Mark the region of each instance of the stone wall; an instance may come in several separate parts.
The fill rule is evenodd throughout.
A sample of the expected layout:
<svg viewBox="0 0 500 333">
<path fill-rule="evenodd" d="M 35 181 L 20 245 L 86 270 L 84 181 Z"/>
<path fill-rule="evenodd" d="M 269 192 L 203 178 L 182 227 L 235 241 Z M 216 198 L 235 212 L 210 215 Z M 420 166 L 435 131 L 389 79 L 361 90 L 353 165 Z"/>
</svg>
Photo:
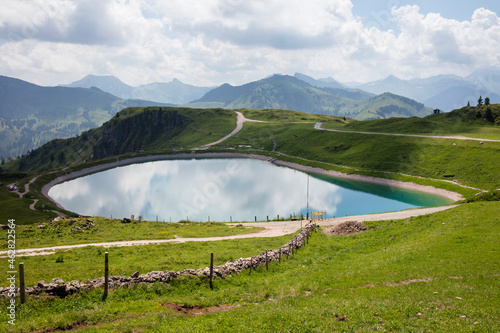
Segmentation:
<svg viewBox="0 0 500 333">
<path fill-rule="evenodd" d="M 129 277 L 119 276 L 109 276 L 109 289 L 118 288 L 124 288 L 138 283 L 143 284 L 159 282 L 164 283 L 169 283 L 172 279 L 176 279 L 182 276 L 196 276 L 200 278 L 209 278 L 210 274 L 210 267 L 196 270 L 192 269 L 186 269 L 182 271 L 153 271 L 142 275 L 137 271 Z M 61 278 L 55 278 L 48 284 L 43 281 L 38 282 L 35 286 L 26 288 L 26 295 L 35 295 L 44 294 L 61 297 L 65 297 L 74 293 L 81 291 L 94 289 L 103 287 L 104 283 L 104 276 L 93 280 L 64 282 Z M 224 264 L 213 268 L 213 277 L 223 279 L 234 274 L 238 274 L 246 269 L 255 269 L 260 266 L 266 265 L 266 252 L 261 252 L 259 255 L 247 258 L 241 258 Z M 295 236 L 286 244 L 280 248 L 267 251 L 267 262 L 279 261 L 281 256 L 290 256 L 294 250 L 300 248 L 306 244 L 306 240 L 315 229 L 316 225 L 310 222 Z M 0 288 L 0 295 L 6 297 L 10 288 Z"/>
</svg>

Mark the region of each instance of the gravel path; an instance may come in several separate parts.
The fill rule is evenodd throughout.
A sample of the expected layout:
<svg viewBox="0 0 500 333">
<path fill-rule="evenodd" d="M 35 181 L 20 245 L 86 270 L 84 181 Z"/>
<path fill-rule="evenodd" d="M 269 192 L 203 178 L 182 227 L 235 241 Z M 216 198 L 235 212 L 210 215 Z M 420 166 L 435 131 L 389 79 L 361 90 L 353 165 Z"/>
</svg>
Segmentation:
<svg viewBox="0 0 500 333">
<path fill-rule="evenodd" d="M 316 123 L 314 127 L 315 129 L 320 130 L 335 132 L 350 133 L 364 134 L 375 135 L 404 136 L 409 137 L 432 138 L 450 139 L 463 140 L 485 141 L 492 142 L 500 142 L 500 140 L 489 139 L 475 138 L 468 137 L 462 136 L 445 136 L 429 135 L 407 134 L 390 133 L 374 132 L 353 131 L 349 131 L 334 129 L 327 129 L 323 128 L 322 123 Z"/>
<path fill-rule="evenodd" d="M 229 134 L 222 138 L 216 141 L 202 146 L 194 149 L 195 150 L 200 150 L 207 149 L 226 140 L 231 137 L 237 133 L 243 128 L 243 124 L 246 122 L 261 122 L 263 121 L 249 119 L 245 118 L 243 114 L 241 112 L 235 111 L 237 114 L 237 125 L 235 129 Z"/>
<path fill-rule="evenodd" d="M 282 222 L 256 222 L 244 223 L 245 226 L 249 226 L 264 227 L 265 229 L 259 232 L 241 235 L 234 235 L 218 237 L 192 238 L 161 239 L 159 240 L 145 240 L 125 241 L 96 243 L 56 246 L 42 248 L 20 249 L 16 250 L 16 256 L 32 256 L 53 254 L 58 250 L 63 250 L 87 247 L 87 246 L 102 247 L 112 247 L 135 246 L 154 244 L 171 243 L 199 242 L 218 241 L 232 239 L 260 238 L 267 237 L 276 237 L 294 233 L 300 229 L 305 223 L 305 221 L 284 221 Z M 315 222 L 321 226 L 332 226 L 347 221 L 356 221 L 360 222 L 367 221 L 373 221 L 401 219 L 428 214 L 454 208 L 459 205 L 414 209 L 410 209 L 402 211 L 394 212 L 332 218 Z M 0 258 L 7 256 L 7 251 L 0 251 Z M 227 223 L 230 225 L 236 225 L 239 223 Z"/>
</svg>

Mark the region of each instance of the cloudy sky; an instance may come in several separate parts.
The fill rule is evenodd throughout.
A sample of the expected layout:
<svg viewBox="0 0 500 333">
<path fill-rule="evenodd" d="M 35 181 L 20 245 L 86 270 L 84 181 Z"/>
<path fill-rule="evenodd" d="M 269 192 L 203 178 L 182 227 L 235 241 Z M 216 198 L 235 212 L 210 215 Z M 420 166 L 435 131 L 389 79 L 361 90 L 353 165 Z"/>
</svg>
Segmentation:
<svg viewBox="0 0 500 333">
<path fill-rule="evenodd" d="M 386 0 L 167 0 L 2 0 L 0 6 L 0 75 L 12 76 L 42 85 L 55 85 L 75 81 L 89 74 L 118 76 L 125 83 L 135 86 L 156 81 L 171 81 L 174 77 L 193 85 L 214 86 L 227 82 L 236 85 L 260 79 L 274 73 L 292 74 L 299 72 L 318 78 L 331 76 L 342 82 L 365 82 L 382 78 L 392 74 L 402 78 L 426 77 L 443 73 L 464 76 L 479 68 L 500 66 L 500 2 L 496 0 Z"/>
</svg>

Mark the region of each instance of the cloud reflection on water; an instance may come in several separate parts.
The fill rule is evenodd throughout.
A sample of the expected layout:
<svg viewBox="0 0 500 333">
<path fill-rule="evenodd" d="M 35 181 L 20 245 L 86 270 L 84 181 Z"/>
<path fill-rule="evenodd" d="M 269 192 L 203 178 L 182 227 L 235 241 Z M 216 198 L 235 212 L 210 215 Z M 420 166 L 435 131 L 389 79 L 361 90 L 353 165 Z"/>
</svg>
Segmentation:
<svg viewBox="0 0 500 333">
<path fill-rule="evenodd" d="M 209 215 L 212 221 L 228 221 L 231 215 L 233 220 L 253 220 L 255 215 L 259 220 L 292 214 L 306 213 L 307 192 L 307 174 L 299 171 L 283 167 L 278 167 L 262 161 L 249 159 L 200 159 L 196 160 L 168 160 L 129 165 L 108 170 L 55 185 L 48 194 L 67 209 L 83 215 L 113 216 L 118 218 L 140 215 L 149 220 L 168 220 L 176 221 L 188 218 L 195 221 L 206 221 Z M 373 194 L 344 188 L 322 179 L 310 177 L 309 209 L 317 211 L 326 211 L 328 216 L 339 216 L 399 210 L 417 206 L 378 196 Z"/>
</svg>

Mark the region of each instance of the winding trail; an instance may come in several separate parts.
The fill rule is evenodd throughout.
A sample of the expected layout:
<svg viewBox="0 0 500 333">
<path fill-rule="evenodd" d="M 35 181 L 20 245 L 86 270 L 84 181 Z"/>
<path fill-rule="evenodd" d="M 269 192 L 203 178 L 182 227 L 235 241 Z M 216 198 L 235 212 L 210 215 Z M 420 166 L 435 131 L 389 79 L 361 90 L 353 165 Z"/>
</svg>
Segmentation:
<svg viewBox="0 0 500 333">
<path fill-rule="evenodd" d="M 202 146 L 197 148 L 192 149 L 195 150 L 202 150 L 207 149 L 226 140 L 231 137 L 237 133 L 243 128 L 243 124 L 246 122 L 264 122 L 262 121 L 249 119 L 245 118 L 243 114 L 241 112 L 235 111 L 237 114 L 237 125 L 236 127 L 231 133 L 216 141 Z"/>
<path fill-rule="evenodd" d="M 183 238 L 152 240 L 138 240 L 96 243 L 57 246 L 40 248 L 20 249 L 16 249 L 16 256 L 28 256 L 49 255 L 61 250 L 67 250 L 91 246 L 96 247 L 118 247 L 170 243 L 203 242 L 237 239 L 276 237 L 296 233 L 306 222 L 304 221 L 285 221 L 281 222 L 256 222 L 244 223 L 245 226 L 263 227 L 265 229 L 258 232 L 247 234 L 216 237 L 194 238 Z M 335 225 L 347 221 L 356 221 L 360 222 L 367 221 L 375 221 L 401 219 L 429 214 L 454 208 L 460 205 L 452 205 L 448 206 L 444 206 L 427 208 L 411 209 L 401 211 L 353 216 L 334 218 L 316 221 L 318 225 L 326 227 Z M 7 251 L 0 251 L 0 258 L 7 256 Z M 240 223 L 226 223 L 229 225 L 236 225 Z"/>
<path fill-rule="evenodd" d="M 334 132 L 349 133 L 363 134 L 374 135 L 399 136 L 411 137 L 428 138 L 450 139 L 463 140 L 483 141 L 488 142 L 500 142 L 500 140 L 489 139 L 475 138 L 468 137 L 462 136 L 445 136 L 429 135 L 407 134 L 390 133 L 376 132 L 352 131 L 341 130 L 335 129 L 324 129 L 322 123 L 315 123 L 314 129 Z"/>
<path fill-rule="evenodd" d="M 20 193 L 19 190 L 12 191 L 10 192 L 17 194 L 21 200 L 23 198 L 25 197 L 23 196 L 29 192 L 29 186 L 36 181 L 39 176 L 40 175 L 38 175 L 33 178 L 26 184 L 24 186 L 25 190 L 24 193 Z M 34 211 L 37 210 L 35 207 L 39 200 L 37 199 L 30 199 L 34 202 L 30 204 L 29 208 Z M 51 212 L 53 212 L 59 216 L 60 217 L 65 219 L 66 215 L 60 212 L 55 210 L 51 210 Z M 8 185 L 8 187 L 15 185 L 15 183 L 13 183 Z M 61 207 L 58 205 L 59 208 L 63 208 Z"/>
<path fill-rule="evenodd" d="M 31 184 L 40 176 L 36 176 L 29 181 L 29 182 L 24 185 L 24 193 L 19 192 L 19 190 L 11 191 L 11 192 L 16 194 L 20 197 L 18 198 L 23 198 L 25 194 L 29 192 L 29 188 L 30 184 Z M 13 184 L 9 184 L 8 187 L 14 186 L 17 184 L 15 183 L 11 183 Z M 37 200 L 36 200 L 34 201 L 39 201 Z"/>
</svg>

